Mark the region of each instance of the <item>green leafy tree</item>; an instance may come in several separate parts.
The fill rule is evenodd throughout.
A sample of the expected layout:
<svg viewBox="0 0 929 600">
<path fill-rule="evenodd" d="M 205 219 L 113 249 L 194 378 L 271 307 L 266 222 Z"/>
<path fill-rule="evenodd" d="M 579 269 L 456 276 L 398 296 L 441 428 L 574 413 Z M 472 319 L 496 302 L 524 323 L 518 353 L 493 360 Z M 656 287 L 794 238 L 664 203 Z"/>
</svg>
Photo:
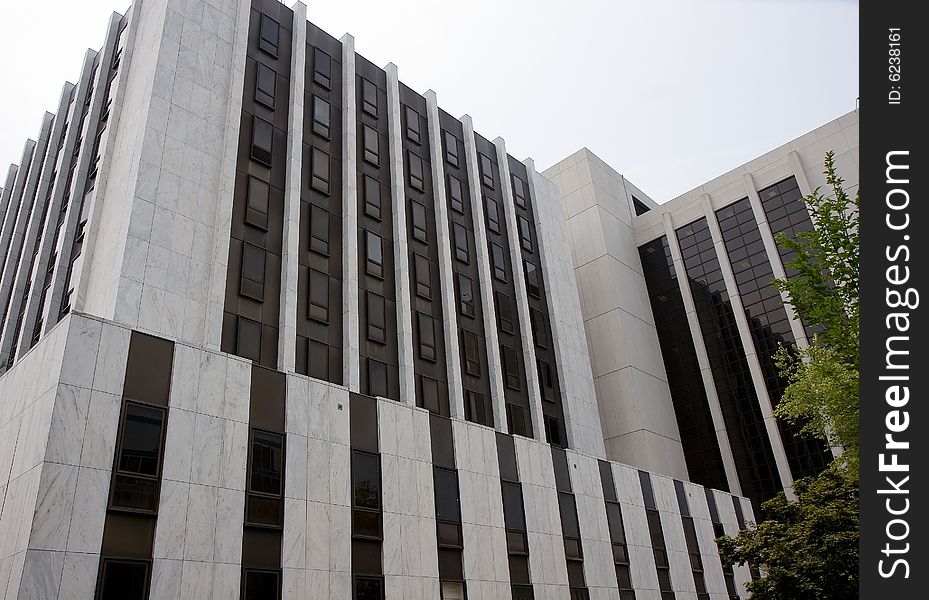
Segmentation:
<svg viewBox="0 0 929 600">
<path fill-rule="evenodd" d="M 763 504 L 766 520 L 733 536 L 718 539 L 722 559 L 726 562 L 761 567 L 762 576 L 747 585 L 755 600 L 835 599 L 857 598 L 859 517 L 858 484 L 859 388 L 859 194 L 852 201 L 843 188 L 844 181 L 837 175 L 832 151 L 825 156 L 825 176 L 832 193 L 826 197 L 818 189 L 804 199 L 814 219 L 814 228 L 790 238 L 777 236 L 778 245 L 793 251 L 795 257 L 786 264 L 790 277 L 773 283 L 787 295 L 802 321 L 816 332 L 808 349 L 782 348 L 777 357 L 778 368 L 788 384 L 774 414 L 801 426 L 801 432 L 840 445 L 844 451 L 842 458 L 818 475 L 793 482 L 796 500 L 790 500 L 782 493 Z"/>
<path fill-rule="evenodd" d="M 788 278 L 774 281 L 775 286 L 788 294 L 789 300 L 805 324 L 817 331 L 809 348 L 800 350 L 782 348 L 777 358 L 779 369 L 789 384 L 775 411 L 776 416 L 800 425 L 804 433 L 840 445 L 844 450 L 842 463 L 857 471 L 859 426 L 859 193 L 851 200 L 843 187 L 844 181 L 836 172 L 833 151 L 825 156 L 825 176 L 832 193 L 824 196 L 818 189 L 804 199 L 813 217 L 816 226 L 791 238 L 779 233 L 777 243 L 793 252 L 795 257 L 785 265 L 792 272 Z"/>
<path fill-rule="evenodd" d="M 859 528 L 857 475 L 844 469 L 829 468 L 818 476 L 795 481 L 796 501 L 789 501 L 781 494 L 763 504 L 768 519 L 742 532 L 735 538 L 723 537 L 718 540 L 722 560 L 728 563 L 763 565 L 763 576 L 748 583 L 747 588 L 754 600 L 852 599 L 858 597 L 858 550 Z"/>
</svg>

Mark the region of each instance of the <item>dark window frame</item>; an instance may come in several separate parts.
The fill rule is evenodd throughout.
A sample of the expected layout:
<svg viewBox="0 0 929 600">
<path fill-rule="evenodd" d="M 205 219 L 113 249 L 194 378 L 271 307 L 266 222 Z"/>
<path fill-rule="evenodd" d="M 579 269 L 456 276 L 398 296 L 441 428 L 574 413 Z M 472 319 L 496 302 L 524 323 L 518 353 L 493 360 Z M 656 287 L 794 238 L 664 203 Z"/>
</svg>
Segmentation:
<svg viewBox="0 0 929 600">
<path fill-rule="evenodd" d="M 255 90 L 254 100 L 272 110 L 275 108 L 277 72 L 271 67 L 258 60 L 256 69 Z M 271 78 L 270 85 L 271 83 L 270 91 L 262 85 L 263 79 L 268 76 Z"/>
<path fill-rule="evenodd" d="M 259 32 L 258 49 L 276 58 L 278 57 L 280 37 L 280 23 L 267 14 L 261 13 L 259 27 Z M 273 27 L 274 39 L 265 36 L 270 34 L 272 30 L 266 30 L 267 27 Z"/>
<path fill-rule="evenodd" d="M 120 413 L 120 418 L 111 479 L 108 492 L 107 510 L 152 515 L 157 515 L 160 501 L 160 495 L 161 481 L 164 463 L 164 447 L 166 442 L 167 422 L 167 408 L 123 397 Z M 136 406 L 148 410 L 160 411 L 162 416 L 157 463 L 154 475 L 127 470 L 121 468 L 121 459 L 124 448 L 126 429 L 126 419 L 130 406 Z M 118 478 L 125 478 L 148 481 L 154 484 L 153 495 L 155 508 L 149 509 L 131 507 L 114 504 L 117 482 Z"/>
<path fill-rule="evenodd" d="M 244 524 L 250 527 L 254 527 L 281 530 L 284 525 L 283 519 L 286 466 L 286 434 L 255 427 L 250 427 L 246 475 Z M 254 448 L 256 434 L 268 436 L 277 438 L 280 444 L 281 463 L 280 468 L 279 483 L 280 489 L 279 493 L 274 493 L 256 490 L 254 488 L 253 473 L 255 462 Z M 250 508 L 253 498 L 269 501 L 278 501 L 278 524 L 250 520 Z"/>
</svg>

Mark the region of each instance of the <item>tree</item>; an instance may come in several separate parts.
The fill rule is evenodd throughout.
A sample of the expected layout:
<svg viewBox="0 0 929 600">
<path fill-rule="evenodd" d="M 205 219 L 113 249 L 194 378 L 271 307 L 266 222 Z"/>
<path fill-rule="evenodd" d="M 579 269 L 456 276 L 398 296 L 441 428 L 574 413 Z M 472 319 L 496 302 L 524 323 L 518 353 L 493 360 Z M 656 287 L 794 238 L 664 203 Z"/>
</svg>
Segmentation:
<svg viewBox="0 0 929 600">
<path fill-rule="evenodd" d="M 833 151 L 825 156 L 825 176 L 832 193 L 826 197 L 818 189 L 804 199 L 814 219 L 813 230 L 798 233 L 794 239 L 778 234 L 777 243 L 795 254 L 787 264 L 789 278 L 773 282 L 778 289 L 786 292 L 800 319 L 816 333 L 807 349 L 781 347 L 777 357 L 778 368 L 788 384 L 774 414 L 801 426 L 801 433 L 842 445 L 844 454 L 819 475 L 794 481 L 795 502 L 782 493 L 762 504 L 766 520 L 733 536 L 718 539 L 722 561 L 761 567 L 762 576 L 747 585 L 755 600 L 830 599 L 857 598 L 859 517 L 858 487 L 859 373 L 859 195 L 850 200 L 835 169 Z"/>
<path fill-rule="evenodd" d="M 763 576 L 748 583 L 747 587 L 754 600 L 846 599 L 858 597 L 858 549 L 859 529 L 857 473 L 830 467 L 820 475 L 795 481 L 796 501 L 788 501 L 782 493 L 763 504 L 768 519 L 742 532 L 735 538 L 724 537 L 717 540 L 722 560 L 726 563 L 763 565 Z"/>
<path fill-rule="evenodd" d="M 814 227 L 791 238 L 778 234 L 777 243 L 795 254 L 785 266 L 791 271 L 789 278 L 774 280 L 775 287 L 786 292 L 799 317 L 816 332 L 810 348 L 804 349 L 782 348 L 777 357 L 778 367 L 789 384 L 775 410 L 776 416 L 800 425 L 803 433 L 839 444 L 844 450 L 842 463 L 857 471 L 859 422 L 859 193 L 852 202 L 843 188 L 844 181 L 835 171 L 834 152 L 826 153 L 824 174 L 833 194 L 825 196 L 818 189 L 804 199 L 813 217 Z"/>
</svg>

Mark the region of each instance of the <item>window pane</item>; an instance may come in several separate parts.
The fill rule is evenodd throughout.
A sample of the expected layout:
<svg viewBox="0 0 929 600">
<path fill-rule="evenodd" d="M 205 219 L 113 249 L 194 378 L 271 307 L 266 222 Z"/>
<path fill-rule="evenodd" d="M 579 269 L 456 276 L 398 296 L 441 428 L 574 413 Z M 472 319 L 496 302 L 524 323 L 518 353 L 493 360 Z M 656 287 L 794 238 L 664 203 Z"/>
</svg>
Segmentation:
<svg viewBox="0 0 929 600">
<path fill-rule="evenodd" d="M 619 503 L 607 502 L 606 508 L 611 541 L 616 542 L 625 542 L 624 529 L 622 521 L 621 509 Z"/>
<path fill-rule="evenodd" d="M 460 514 L 458 484 L 456 471 L 435 467 L 434 470 L 434 478 L 436 509 L 436 515 L 438 519 L 450 521 L 460 521 Z"/>
<path fill-rule="evenodd" d="M 142 600 L 147 597 L 148 577 L 148 563 L 112 560 L 106 559 L 103 567 L 100 600 Z"/>
<path fill-rule="evenodd" d="M 464 213 L 463 194 L 461 182 L 459 179 L 449 174 L 448 179 L 448 186 L 450 206 L 454 210 L 460 213 Z"/>
<path fill-rule="evenodd" d="M 357 509 L 353 511 L 353 535 L 372 537 L 381 537 L 381 513 L 376 511 L 361 510 Z"/>
<path fill-rule="evenodd" d="M 256 494 L 248 494 L 246 501 L 246 522 L 254 524 L 258 524 L 278 526 L 282 525 L 282 500 L 278 497 L 273 497 L 263 496 Z"/>
<path fill-rule="evenodd" d="M 152 511 L 157 508 L 158 498 L 158 481 L 154 479 L 116 473 L 113 477 L 113 495 L 111 505 L 115 507 Z"/>
<path fill-rule="evenodd" d="M 541 293 L 540 288 L 538 268 L 534 263 L 528 261 L 524 261 L 527 287 L 528 291 L 532 296 L 539 297 Z"/>
<path fill-rule="evenodd" d="M 271 108 L 274 108 L 275 95 L 276 73 L 271 67 L 259 62 L 258 64 L 256 78 L 256 100 Z"/>
<path fill-rule="evenodd" d="M 315 48 L 314 55 L 314 81 L 328 90 L 331 85 L 331 57 L 325 52 L 319 48 Z"/>
<path fill-rule="evenodd" d="M 518 176 L 512 175 L 514 198 L 516 205 L 522 208 L 527 208 L 526 197 L 526 185 Z"/>
<path fill-rule="evenodd" d="M 434 321 L 432 317 L 423 313 L 417 313 L 417 324 L 419 343 L 419 354 L 422 359 L 430 361 L 435 361 L 436 357 L 436 346 L 434 328 Z"/>
<path fill-rule="evenodd" d="M 529 552 L 526 533 L 519 531 L 506 531 L 507 549 L 509 553 L 526 554 Z"/>
<path fill-rule="evenodd" d="M 369 395 L 387 397 L 387 367 L 385 363 L 369 358 L 367 359 L 368 369 L 368 388 L 367 392 Z"/>
<path fill-rule="evenodd" d="M 412 235 L 414 239 L 423 243 L 428 243 L 427 231 L 428 231 L 426 207 L 418 202 L 410 200 L 412 227 Z"/>
<path fill-rule="evenodd" d="M 308 342 L 308 357 L 307 355 L 308 367 L 307 372 L 309 376 L 319 379 L 329 380 L 329 349 L 327 345 L 310 339 Z"/>
<path fill-rule="evenodd" d="M 330 157 L 326 152 L 314 147 L 312 151 L 312 170 L 311 187 L 316 190 L 324 194 L 328 195 L 330 191 Z"/>
<path fill-rule="evenodd" d="M 507 273 L 504 249 L 502 246 L 496 243 L 491 243 L 492 265 L 493 265 L 494 277 L 503 282 L 507 282 Z"/>
<path fill-rule="evenodd" d="M 424 189 L 424 167 L 422 158 L 416 154 L 408 151 L 408 161 L 409 183 L 411 187 L 422 192 Z"/>
<path fill-rule="evenodd" d="M 575 500 L 573 494 L 563 492 L 559 492 L 559 505 L 563 534 L 565 537 L 576 538 L 580 537 Z"/>
<path fill-rule="evenodd" d="M 419 113 L 415 111 L 411 106 L 405 106 L 406 126 L 406 134 L 408 139 L 418 144 L 421 142 L 420 135 L 420 120 Z"/>
<path fill-rule="evenodd" d="M 268 183 L 253 176 L 249 176 L 248 201 L 248 207 L 261 213 L 267 214 L 269 201 L 270 187 Z"/>
<path fill-rule="evenodd" d="M 364 208 L 365 214 L 378 220 L 381 220 L 381 190 L 379 182 L 369 175 L 364 175 L 364 197 L 365 201 Z"/>
<path fill-rule="evenodd" d="M 244 597 L 243 600 L 276 600 L 278 596 L 279 576 L 277 572 L 271 571 L 260 571 L 245 569 Z"/>
<path fill-rule="evenodd" d="M 461 527 L 458 523 L 438 522 L 437 525 L 437 536 L 438 544 L 444 546 L 462 546 L 462 540 Z"/>
<path fill-rule="evenodd" d="M 505 481 L 501 483 L 505 523 L 507 529 L 513 529 L 525 531 L 525 522 L 523 509 L 522 494 L 520 484 Z"/>
<path fill-rule="evenodd" d="M 354 451 L 352 455 L 353 459 L 352 470 L 354 507 L 380 509 L 380 461 L 377 455 Z"/>
<path fill-rule="evenodd" d="M 326 273 L 314 269 L 310 269 L 309 288 L 309 301 L 308 318 L 324 322 L 328 322 L 329 294 L 329 278 Z"/>
<path fill-rule="evenodd" d="M 381 579 L 356 577 L 355 582 L 355 589 L 354 600 L 382 600 L 383 596 L 382 583 Z"/>
<path fill-rule="evenodd" d="M 132 403 L 127 403 L 124 418 L 122 440 L 119 462 L 119 471 L 156 476 L 158 472 L 164 414 L 164 410 Z"/>
<path fill-rule="evenodd" d="M 379 163 L 379 139 L 377 131 L 370 126 L 364 125 L 363 130 L 364 156 L 364 160 L 377 167 Z"/>
<path fill-rule="evenodd" d="M 238 319 L 237 331 L 236 354 L 242 357 L 254 360 L 258 360 L 260 355 L 261 341 L 261 324 L 255 321 L 240 316 Z"/>
<path fill-rule="evenodd" d="M 263 283 L 265 274 L 265 250 L 252 244 L 246 243 L 243 246 L 242 276 L 252 281 L 259 283 Z"/>
<path fill-rule="evenodd" d="M 499 215 L 498 210 L 498 203 L 493 199 L 486 196 L 484 198 L 487 216 L 488 228 L 491 232 L 500 233 Z"/>
<path fill-rule="evenodd" d="M 367 335 L 370 340 L 381 343 L 386 342 L 386 303 L 384 297 L 370 291 L 366 293 L 367 303 L 367 315 L 368 331 Z"/>
<path fill-rule="evenodd" d="M 494 185 L 493 168 L 491 159 L 487 156 L 479 153 L 479 163 L 482 182 L 486 187 L 493 189 Z"/>
<path fill-rule="evenodd" d="M 438 381 L 431 378 L 420 376 L 420 390 L 422 407 L 435 414 L 440 414 L 440 398 Z"/>
<path fill-rule="evenodd" d="M 456 259 L 466 264 L 469 263 L 469 243 L 466 229 L 460 223 L 453 223 L 453 232 L 456 254 Z"/>
<path fill-rule="evenodd" d="M 366 79 L 362 78 L 363 111 L 377 118 L 378 110 L 378 106 L 377 89 L 374 83 Z"/>
<path fill-rule="evenodd" d="M 252 445 L 252 462 L 250 484 L 250 491 L 275 495 L 281 495 L 281 472 L 283 461 L 283 440 L 281 436 L 254 430 Z"/>
<path fill-rule="evenodd" d="M 463 274 L 458 273 L 458 288 L 460 312 L 464 315 L 474 317 L 475 313 L 473 290 L 472 280 Z"/>
<path fill-rule="evenodd" d="M 367 273 L 378 278 L 383 278 L 383 250 L 381 237 L 370 231 L 366 231 L 366 251 Z"/>
<path fill-rule="evenodd" d="M 498 292 L 495 294 L 496 306 L 498 318 L 498 326 L 501 332 L 513 333 L 513 328 L 512 305 L 508 296 Z"/>
<path fill-rule="evenodd" d="M 503 367 L 505 375 L 505 382 L 508 388 L 520 390 L 520 380 L 519 361 L 515 349 L 504 345 L 502 348 Z"/>
<path fill-rule="evenodd" d="M 479 342 L 476 335 L 467 331 L 462 331 L 462 336 L 463 356 L 465 363 L 465 372 L 474 376 L 480 376 L 481 372 L 480 356 L 479 351 Z"/>
<path fill-rule="evenodd" d="M 444 137 L 446 157 L 446 161 L 452 166 L 459 167 L 458 142 L 457 138 L 449 131 L 444 131 Z"/>
<path fill-rule="evenodd" d="M 279 29 L 279 24 L 273 19 L 267 15 L 263 14 L 261 16 L 260 29 L 259 48 L 264 51 L 276 57 L 278 49 Z"/>
<path fill-rule="evenodd" d="M 431 299 L 431 273 L 430 264 L 427 258 L 418 254 L 414 254 L 414 266 L 415 294 L 425 299 Z"/>
<path fill-rule="evenodd" d="M 331 106 L 329 102 L 317 96 L 314 96 L 313 111 L 313 132 L 327 139 L 330 137 L 331 117 Z"/>
<path fill-rule="evenodd" d="M 272 124 L 256 116 L 253 119 L 251 157 L 255 160 L 270 166 L 272 154 L 273 128 Z"/>
<path fill-rule="evenodd" d="M 329 250 L 329 214 L 326 210 L 315 205 L 310 205 L 310 232 L 311 236 L 310 243 L 310 249 L 325 256 L 328 256 Z"/>
<path fill-rule="evenodd" d="M 522 247 L 527 251 L 532 252 L 533 250 L 530 222 L 525 217 L 519 216 L 517 217 L 521 242 Z"/>
</svg>

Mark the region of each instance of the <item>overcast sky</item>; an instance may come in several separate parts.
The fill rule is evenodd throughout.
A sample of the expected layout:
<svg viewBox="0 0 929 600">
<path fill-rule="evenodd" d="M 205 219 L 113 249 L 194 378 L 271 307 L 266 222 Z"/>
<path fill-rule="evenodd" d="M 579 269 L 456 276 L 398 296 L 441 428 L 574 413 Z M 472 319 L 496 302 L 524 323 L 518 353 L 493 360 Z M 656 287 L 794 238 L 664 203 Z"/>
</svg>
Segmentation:
<svg viewBox="0 0 929 600">
<path fill-rule="evenodd" d="M 440 106 L 455 116 L 471 114 L 477 131 L 489 138 L 505 137 L 509 153 L 521 159 L 531 155 L 540 171 L 585 145 L 659 202 L 664 202 L 764 152 L 855 108 L 858 91 L 858 2 L 850 0 L 640 0 L 467 0 L 308 0 L 308 19 L 338 38 L 346 31 L 355 35 L 357 51 L 379 65 L 397 63 L 401 80 L 416 91 L 436 90 Z M 7 164 L 19 162 L 25 138 L 37 136 L 42 112 L 55 110 L 63 81 L 77 79 L 84 49 L 101 47 L 109 12 L 126 10 L 127 0 L 1 0 L 0 49 L 5 84 L 0 99 L 0 172 L 5 177 Z"/>
</svg>

